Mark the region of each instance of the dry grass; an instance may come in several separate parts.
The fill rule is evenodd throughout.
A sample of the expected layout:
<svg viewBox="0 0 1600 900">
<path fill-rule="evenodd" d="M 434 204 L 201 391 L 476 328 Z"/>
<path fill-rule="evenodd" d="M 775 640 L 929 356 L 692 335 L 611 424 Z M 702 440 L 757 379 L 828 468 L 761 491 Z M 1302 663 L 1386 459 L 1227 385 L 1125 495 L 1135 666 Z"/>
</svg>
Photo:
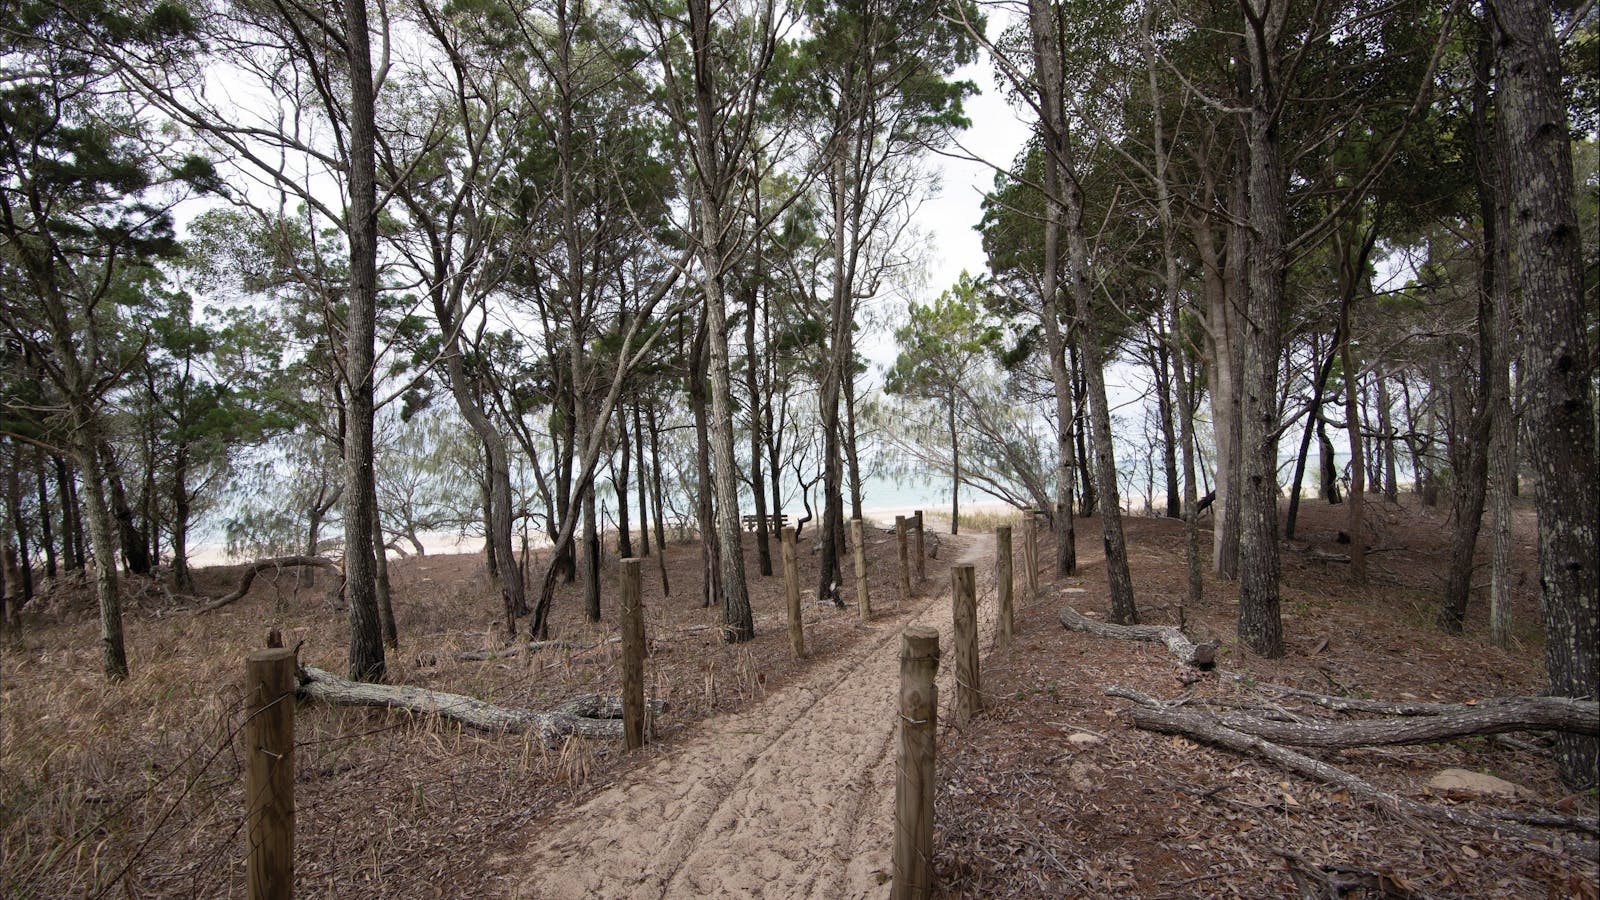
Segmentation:
<svg viewBox="0 0 1600 900">
<path fill-rule="evenodd" d="M 101 675 L 91 597 L 82 584 L 63 584 L 27 620 L 25 643 L 0 655 L 0 894 L 24 899 L 81 896 L 217 897 L 243 893 L 242 682 L 244 657 L 277 626 L 306 663 L 341 672 L 345 654 L 343 617 L 324 606 L 321 587 L 298 588 L 289 574 L 259 579 L 248 598 L 199 618 L 178 613 L 179 604 L 154 587 L 130 586 L 126 628 L 132 678 L 110 685 Z M 555 805 L 593 790 L 655 751 L 625 757 L 617 747 L 576 739 L 547 751 L 534 736 L 481 735 L 426 716 L 301 704 L 296 715 L 297 882 L 302 896 L 452 896 L 496 893 L 492 855 L 529 839 L 533 825 Z M 578 585 L 563 586 L 552 609 L 552 633 L 592 650 L 547 650 L 484 662 L 459 662 L 458 653 L 500 645 L 499 600 L 474 556 L 409 558 L 391 563 L 402 648 L 389 654 L 389 681 L 462 693 L 507 706 L 544 708 L 579 692 L 615 693 L 620 680 L 619 647 L 599 642 L 615 633 L 615 566 L 610 559 L 602 576 L 605 623 L 584 622 Z M 781 577 L 759 577 L 752 539 L 745 542 L 758 639 L 737 648 L 720 643 L 717 609 L 700 608 L 698 545 L 673 545 L 668 560 L 674 595 L 665 599 L 653 563 L 647 564 L 644 595 L 652 654 L 646 669 L 647 690 L 673 707 L 654 728 L 665 741 L 702 718 L 762 699 L 768 688 L 804 673 L 804 664 L 788 659 Z M 855 641 L 854 613 L 806 605 L 809 649 L 824 655 Z M 873 535 L 874 590 L 887 597 L 893 590 L 893 540 Z M 232 589 L 233 569 L 202 571 L 200 590 L 215 597 Z M 816 559 L 803 543 L 800 559 L 803 591 L 814 587 Z"/>
<path fill-rule="evenodd" d="M 1230 753 L 1135 729 L 1119 716 L 1124 703 L 1104 697 L 1103 687 L 1118 683 L 1168 700 L 1186 693 L 1223 702 L 1265 702 L 1245 688 L 1208 678 L 1197 683 L 1158 646 L 1100 639 L 1064 630 L 1055 617 L 1061 605 L 1107 614 L 1104 566 L 1098 562 L 1050 585 L 1043 602 L 1019 606 L 1016 647 L 985 659 L 983 678 L 990 708 L 974 726 L 944 735 L 939 751 L 937 867 L 946 896 L 1265 897 L 1296 895 L 1291 866 L 1343 865 L 1385 874 L 1421 896 L 1594 897 L 1595 865 L 1567 842 L 1558 854 L 1470 830 L 1408 820 L 1362 800 Z M 1271 682 L 1331 693 L 1453 701 L 1542 691 L 1535 580 L 1517 594 L 1518 633 L 1531 639 L 1505 652 L 1488 645 L 1483 598 L 1475 598 L 1464 638 L 1445 637 L 1432 627 L 1450 536 L 1439 511 L 1375 506 L 1377 525 L 1369 584 L 1354 588 L 1339 565 L 1312 561 L 1302 550 L 1334 551 L 1345 508 L 1307 504 L 1301 538 L 1284 552 L 1286 659 L 1263 661 L 1230 642 L 1237 606 L 1230 585 L 1208 579 L 1206 604 L 1187 613 L 1195 632 L 1224 639 L 1220 665 Z M 1422 786 L 1439 768 L 1458 767 L 1490 772 L 1523 785 L 1528 795 L 1506 804 L 1521 811 L 1595 817 L 1595 796 L 1568 796 L 1545 754 L 1482 740 L 1318 754 L 1384 789 L 1423 802 L 1453 802 L 1427 795 Z M 1181 522 L 1132 517 L 1125 520 L 1143 620 L 1171 624 L 1184 583 Z M 1519 568 L 1533 566 L 1531 515 L 1519 522 Z M 1099 523 L 1080 522 L 1079 547 Z"/>
</svg>

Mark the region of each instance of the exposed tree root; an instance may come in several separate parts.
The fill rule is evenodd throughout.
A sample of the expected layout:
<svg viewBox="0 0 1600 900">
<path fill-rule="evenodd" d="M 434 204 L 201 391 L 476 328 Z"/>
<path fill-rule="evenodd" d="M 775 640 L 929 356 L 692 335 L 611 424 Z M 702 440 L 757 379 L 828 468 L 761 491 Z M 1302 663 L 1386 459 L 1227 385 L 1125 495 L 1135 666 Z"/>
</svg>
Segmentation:
<svg viewBox="0 0 1600 900">
<path fill-rule="evenodd" d="M 299 674 L 300 696 L 338 705 L 379 706 L 439 716 L 479 730 L 510 733 L 537 732 L 546 747 L 557 747 L 565 736 L 572 735 L 621 741 L 623 735 L 620 699 L 586 695 L 569 700 L 549 712 L 496 706 L 468 696 L 400 685 L 387 685 L 352 682 L 314 667 L 303 667 Z M 662 701 L 650 701 L 650 708 L 657 713 L 665 712 L 667 707 Z"/>
</svg>

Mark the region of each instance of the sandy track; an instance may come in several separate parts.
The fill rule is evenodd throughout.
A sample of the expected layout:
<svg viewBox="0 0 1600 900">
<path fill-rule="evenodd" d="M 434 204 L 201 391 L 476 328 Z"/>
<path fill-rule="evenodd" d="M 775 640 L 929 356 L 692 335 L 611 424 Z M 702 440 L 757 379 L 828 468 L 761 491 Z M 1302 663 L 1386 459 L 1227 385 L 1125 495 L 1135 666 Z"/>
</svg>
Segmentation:
<svg viewBox="0 0 1600 900">
<path fill-rule="evenodd" d="M 894 780 L 893 746 L 898 684 L 899 624 L 885 622 L 869 626 L 874 632 L 844 654 L 815 661 L 806 676 L 739 713 L 712 719 L 679 741 L 672 751 L 558 818 L 510 868 L 526 875 L 510 892 L 518 898 L 767 896 L 840 898 L 880 895 L 890 876 Z M 934 562 L 927 590 L 934 591 L 913 621 L 939 628 L 947 661 L 951 651 L 949 586 Z M 956 562 L 974 562 L 982 573 L 993 553 L 991 534 L 949 538 L 960 549 Z M 992 631 L 992 605 L 980 587 L 980 624 L 986 644 Z M 947 710 L 952 690 L 948 662 L 940 672 L 942 706 Z"/>
</svg>

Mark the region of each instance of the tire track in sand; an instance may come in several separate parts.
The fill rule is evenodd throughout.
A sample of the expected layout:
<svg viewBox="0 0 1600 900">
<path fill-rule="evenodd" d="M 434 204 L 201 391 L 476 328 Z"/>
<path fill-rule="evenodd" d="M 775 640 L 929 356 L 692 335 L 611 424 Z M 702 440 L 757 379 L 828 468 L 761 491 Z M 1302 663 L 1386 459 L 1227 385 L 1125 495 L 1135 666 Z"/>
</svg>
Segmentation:
<svg viewBox="0 0 1600 900">
<path fill-rule="evenodd" d="M 526 875 L 509 892 L 517 898 L 800 897 L 861 897 L 882 893 L 891 870 L 895 731 L 901 625 L 885 621 L 852 649 L 831 659 L 815 659 L 808 675 L 741 711 L 704 722 L 663 757 L 632 773 L 557 819 L 509 868 Z M 912 622 L 940 628 L 942 648 L 950 648 L 951 612 L 947 581 L 921 608 Z M 951 538 L 961 550 L 957 561 L 982 565 L 992 554 L 992 535 Z M 941 700 L 949 701 L 951 683 L 947 664 L 940 673 Z M 992 610 L 979 612 L 984 641 L 992 635 Z"/>
</svg>

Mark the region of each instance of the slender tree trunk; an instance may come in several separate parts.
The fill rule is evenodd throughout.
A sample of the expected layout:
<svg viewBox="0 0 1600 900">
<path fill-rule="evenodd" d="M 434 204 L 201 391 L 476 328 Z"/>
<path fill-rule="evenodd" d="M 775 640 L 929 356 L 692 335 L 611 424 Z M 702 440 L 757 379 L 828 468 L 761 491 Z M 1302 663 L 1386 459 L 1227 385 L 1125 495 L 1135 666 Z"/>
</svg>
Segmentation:
<svg viewBox="0 0 1600 900">
<path fill-rule="evenodd" d="M 862 477 L 859 459 L 855 410 L 856 406 L 853 341 L 851 337 L 850 361 L 842 385 L 845 420 L 845 438 L 843 446 L 847 478 L 850 493 L 851 519 L 862 519 Z"/>
<path fill-rule="evenodd" d="M 1497 30 L 1499 70 L 1498 97 L 1505 144 L 1518 277 L 1523 292 L 1526 408 L 1530 464 L 1534 471 L 1540 534 L 1539 551 L 1547 669 L 1552 695 L 1590 698 L 1600 692 L 1600 663 L 1594 635 L 1600 631 L 1600 528 L 1593 513 L 1600 508 L 1600 484 L 1597 480 L 1593 410 L 1589 391 L 1590 349 L 1586 341 L 1579 226 L 1572 205 L 1572 167 L 1560 62 L 1547 6 L 1531 0 L 1489 0 Z M 1557 739 L 1557 757 L 1565 782 L 1576 790 L 1595 785 L 1597 777 L 1597 740 L 1564 734 Z"/>
<path fill-rule="evenodd" d="M 105 491 L 105 481 L 100 454 L 100 440 L 90 410 L 75 410 L 80 445 L 76 466 L 83 478 L 87 516 L 96 572 L 96 593 L 100 614 L 102 661 L 106 676 L 114 681 L 127 679 L 129 672 L 123 634 L 118 576 L 119 546 Z"/>
<path fill-rule="evenodd" d="M 1227 580 L 1239 580 L 1245 484 L 1244 479 L 1246 457 L 1252 450 L 1245 442 L 1245 418 L 1247 411 L 1244 394 L 1249 388 L 1245 369 L 1250 337 L 1251 305 L 1250 266 L 1251 241 L 1248 223 L 1251 217 L 1251 166 L 1248 152 L 1242 149 L 1235 154 L 1234 179 L 1230 191 L 1229 211 L 1232 217 L 1227 227 L 1224 304 L 1228 311 L 1229 345 L 1228 367 L 1232 380 L 1224 416 L 1219 416 L 1225 427 L 1218 430 L 1219 441 L 1224 433 L 1229 451 L 1226 460 L 1219 446 L 1218 497 L 1226 500 L 1219 510 L 1217 526 L 1222 531 L 1217 549 L 1216 574 Z"/>
<path fill-rule="evenodd" d="M 648 424 L 650 436 L 652 495 L 654 506 L 654 519 L 656 542 L 658 550 L 658 565 L 663 597 L 670 597 L 671 593 L 666 564 L 667 546 L 665 528 L 664 499 L 661 475 L 661 465 L 659 447 L 659 428 L 656 409 L 652 402 L 648 415 Z"/>
<path fill-rule="evenodd" d="M 632 558 L 634 554 L 632 545 L 631 526 L 629 511 L 629 468 L 631 449 L 628 434 L 626 413 L 618 415 L 618 460 L 613 479 L 613 489 L 616 496 L 618 508 L 617 526 L 618 530 L 618 554 L 620 558 Z"/>
<path fill-rule="evenodd" d="M 1495 271 L 1505 275 L 1496 279 L 1493 300 L 1493 335 L 1489 345 L 1491 352 L 1490 410 L 1491 428 L 1490 457 L 1490 502 L 1493 518 L 1493 546 L 1490 609 L 1490 633 L 1492 642 L 1503 648 L 1510 647 L 1513 594 L 1512 549 L 1512 499 L 1516 492 L 1519 449 L 1517 416 L 1511 401 L 1511 364 L 1516 355 L 1515 298 L 1511 284 L 1511 223 L 1503 131 L 1497 130 L 1493 144 L 1494 163 L 1490 172 L 1494 196 L 1492 242 Z M 1479 52 L 1485 59 L 1479 64 L 1488 70 L 1492 67 L 1493 28 L 1486 20 L 1481 28 Z M 1481 76 L 1487 80 L 1491 71 L 1484 71 Z"/>
<path fill-rule="evenodd" d="M 1478 374 L 1476 390 L 1472 392 L 1473 409 L 1465 471 L 1456 471 L 1456 503 L 1450 562 L 1437 623 L 1446 633 L 1459 634 L 1463 630 L 1474 568 L 1475 555 L 1487 490 L 1489 453 L 1493 430 L 1494 342 L 1500 338 L 1494 332 L 1494 301 L 1501 292 L 1498 283 L 1510 274 L 1498 269 L 1499 257 L 1494 248 L 1499 241 L 1496 208 L 1497 181 L 1494 128 L 1490 125 L 1492 50 L 1486 34 L 1477 46 L 1472 104 L 1472 132 L 1478 205 L 1482 231 L 1478 257 Z"/>
<path fill-rule="evenodd" d="M 700 534 L 703 581 L 702 607 L 709 607 L 721 597 L 720 541 L 718 537 L 712 486 L 710 437 L 706 404 L 706 324 L 703 317 L 692 345 L 690 357 L 689 396 L 696 438 L 697 510 L 697 526 Z"/>
<path fill-rule="evenodd" d="M 1088 390 L 1089 429 L 1094 445 L 1095 472 L 1105 553 L 1112 620 L 1115 624 L 1129 625 L 1137 622 L 1137 612 L 1129 570 L 1122 523 L 1110 418 L 1101 352 L 1094 329 L 1088 278 L 1088 248 L 1083 229 L 1083 209 L 1081 188 L 1074 175 L 1064 167 L 1064 200 L 1066 215 L 1064 223 L 1068 247 L 1070 292 L 1074 295 L 1077 317 L 1078 345 Z"/>
<path fill-rule="evenodd" d="M 1076 398 L 1074 432 L 1076 444 L 1077 479 L 1081 490 L 1079 508 L 1083 516 L 1092 516 L 1098 513 L 1096 478 L 1092 470 L 1092 457 L 1087 445 L 1089 430 L 1088 418 L 1089 400 L 1080 356 L 1076 342 L 1069 341 L 1071 369 L 1073 374 L 1073 393 Z"/>
<path fill-rule="evenodd" d="M 1067 576 L 1076 572 L 1076 550 L 1074 512 L 1076 463 L 1073 440 L 1074 413 L 1072 384 L 1066 361 L 1066 342 L 1061 332 L 1060 233 L 1063 211 L 1061 204 L 1061 170 L 1066 150 L 1061 59 L 1057 18 L 1050 0 L 1029 0 L 1029 14 L 1046 145 L 1044 162 L 1046 194 L 1040 318 L 1043 325 L 1055 396 L 1056 428 L 1056 492 L 1052 523 L 1056 538 L 1056 575 Z"/>
<path fill-rule="evenodd" d="M 1295 536 L 1301 493 L 1301 485 L 1313 431 L 1323 426 L 1322 407 L 1326 382 L 1331 372 L 1334 354 L 1331 348 L 1329 353 L 1318 367 L 1312 383 L 1313 393 L 1307 409 L 1307 420 L 1297 457 L 1285 526 L 1285 539 L 1291 539 Z M 1329 495 L 1331 460 L 1331 449 L 1325 435 L 1319 447 L 1321 486 L 1324 499 Z M 1344 328 L 1342 320 L 1336 329 L 1331 342 L 1332 349 L 1341 345 Z M 1314 341 L 1313 350 L 1317 349 Z"/>
<path fill-rule="evenodd" d="M 600 584 L 601 564 L 601 544 L 598 527 L 596 499 L 592 481 L 577 485 L 582 494 L 582 540 L 583 588 L 586 618 L 591 622 L 600 622 L 602 617 Z"/>
<path fill-rule="evenodd" d="M 762 473 L 762 436 L 764 428 L 761 400 L 758 385 L 758 365 L 759 355 L 756 342 L 756 324 L 758 316 L 761 253 L 758 247 L 755 253 L 757 273 L 746 293 L 746 312 L 744 326 L 744 340 L 746 351 L 744 387 L 748 400 L 750 459 L 750 481 L 756 522 L 755 537 L 759 571 L 762 576 L 771 576 L 773 572 L 772 554 L 770 549 L 765 486 Z M 757 184 L 755 208 L 760 209 L 759 188 Z"/>
<path fill-rule="evenodd" d="M 69 461 L 60 456 L 52 456 L 57 484 L 57 495 L 61 509 L 61 526 L 64 551 L 64 565 L 82 573 L 85 568 L 85 543 L 80 505 L 73 476 L 69 469 Z"/>
<path fill-rule="evenodd" d="M 1346 417 L 1350 443 L 1351 471 L 1350 501 L 1347 507 L 1347 532 L 1350 538 L 1350 579 L 1358 585 L 1366 581 L 1364 508 L 1366 503 L 1364 475 L 1364 440 L 1360 423 L 1358 404 L 1360 382 L 1354 361 L 1348 321 L 1343 324 L 1347 335 L 1340 350 L 1346 383 Z M 1347 303 L 1344 317 L 1349 316 Z"/>
<path fill-rule="evenodd" d="M 52 524 L 51 508 L 48 497 L 43 452 L 35 449 L 35 471 L 42 544 L 46 561 L 46 576 L 54 580 L 58 574 L 58 564 Z"/>
<path fill-rule="evenodd" d="M 1171 339 L 1172 383 L 1179 421 L 1183 480 L 1182 514 L 1184 525 L 1187 594 L 1184 605 L 1180 605 L 1179 628 L 1186 626 L 1184 608 L 1198 606 L 1203 598 L 1203 584 L 1199 553 L 1198 522 L 1198 504 L 1194 452 L 1194 413 L 1187 379 L 1186 352 L 1182 329 L 1176 231 L 1168 181 L 1168 163 L 1154 43 L 1147 18 L 1145 35 L 1146 64 L 1153 110 L 1153 141 L 1158 209 L 1162 230 L 1165 299 Z M 1171 422 L 1169 416 L 1164 423 L 1170 458 Z M 1169 489 L 1169 516 L 1172 497 Z"/>
<path fill-rule="evenodd" d="M 22 602 L 26 603 L 32 600 L 34 593 L 31 555 L 29 551 L 30 537 L 26 519 L 22 511 L 22 493 L 20 475 L 21 446 L 13 442 L 11 458 L 6 466 L 7 500 L 21 566 Z"/>
<path fill-rule="evenodd" d="M 645 440 L 640 409 L 641 403 L 637 401 L 632 408 L 633 418 L 635 460 L 638 473 L 637 490 L 638 499 L 640 556 L 647 557 L 651 555 L 649 504 L 649 491 L 646 465 Z"/>
<path fill-rule="evenodd" d="M 958 534 L 959 524 L 959 493 L 961 481 L 961 473 L 959 439 L 956 421 L 956 410 L 955 395 L 952 391 L 947 394 L 947 427 L 950 438 L 952 455 L 951 508 L 951 518 L 950 531 L 952 535 Z"/>
<path fill-rule="evenodd" d="M 1183 510 L 1178 472 L 1178 449 L 1173 407 L 1174 403 L 1172 392 L 1175 381 L 1171 359 L 1172 334 L 1164 320 L 1166 313 L 1164 308 L 1157 316 L 1156 329 L 1156 350 L 1153 370 L 1162 440 L 1162 459 L 1166 498 L 1164 515 L 1169 518 L 1180 518 Z M 1153 504 L 1153 490 L 1147 490 L 1147 507 Z"/>
<path fill-rule="evenodd" d="M 348 662 L 351 681 L 381 681 L 385 674 L 385 658 L 378 608 L 375 559 L 371 551 L 373 527 L 368 499 L 373 481 L 373 433 L 375 361 L 376 267 L 375 101 L 366 0 L 342 0 L 350 96 L 348 127 L 349 164 L 348 169 L 349 307 L 346 314 L 346 370 L 349 381 L 345 414 L 344 454 L 345 466 L 344 513 L 346 563 L 345 572 L 350 634 Z"/>
<path fill-rule="evenodd" d="M 1281 311 L 1285 274 L 1285 179 L 1280 161 L 1277 122 L 1280 34 L 1287 12 L 1286 0 L 1241 0 L 1249 24 L 1246 40 L 1251 76 L 1251 111 L 1248 126 L 1251 244 L 1247 312 L 1244 328 L 1240 530 L 1240 603 L 1237 631 L 1241 641 L 1261 656 L 1272 658 L 1284 655 L 1280 611 L 1277 507 L 1280 494 L 1276 471 L 1278 359 L 1281 348 Z"/>
<path fill-rule="evenodd" d="M 192 514 L 190 496 L 187 484 L 189 461 L 189 447 L 181 441 L 174 454 L 172 491 L 173 511 L 173 533 L 172 538 L 173 578 L 174 588 L 183 593 L 194 593 L 194 585 L 187 558 L 187 539 L 189 523 Z"/>
<path fill-rule="evenodd" d="M 372 532 L 371 536 L 374 558 L 375 592 L 378 608 L 379 622 L 384 644 L 389 649 L 398 649 L 398 633 L 392 606 L 392 596 L 387 561 L 387 548 L 381 517 L 382 513 L 377 501 L 375 480 L 370 484 L 368 501 L 371 505 Z M 514 559 L 508 558 L 508 568 L 516 570 Z"/>
<path fill-rule="evenodd" d="M 144 575 L 149 573 L 151 567 L 146 536 L 138 527 L 132 508 L 128 501 L 120 466 L 109 443 L 102 439 L 100 454 L 104 466 L 103 470 L 109 489 L 111 511 L 117 526 L 122 554 L 130 573 Z"/>
<path fill-rule="evenodd" d="M 1374 376 L 1377 384 L 1378 411 L 1379 429 L 1382 435 L 1382 444 L 1384 460 L 1383 494 L 1387 503 L 1398 504 L 1398 487 L 1396 446 L 1387 373 L 1380 360 L 1376 365 Z"/>
</svg>

